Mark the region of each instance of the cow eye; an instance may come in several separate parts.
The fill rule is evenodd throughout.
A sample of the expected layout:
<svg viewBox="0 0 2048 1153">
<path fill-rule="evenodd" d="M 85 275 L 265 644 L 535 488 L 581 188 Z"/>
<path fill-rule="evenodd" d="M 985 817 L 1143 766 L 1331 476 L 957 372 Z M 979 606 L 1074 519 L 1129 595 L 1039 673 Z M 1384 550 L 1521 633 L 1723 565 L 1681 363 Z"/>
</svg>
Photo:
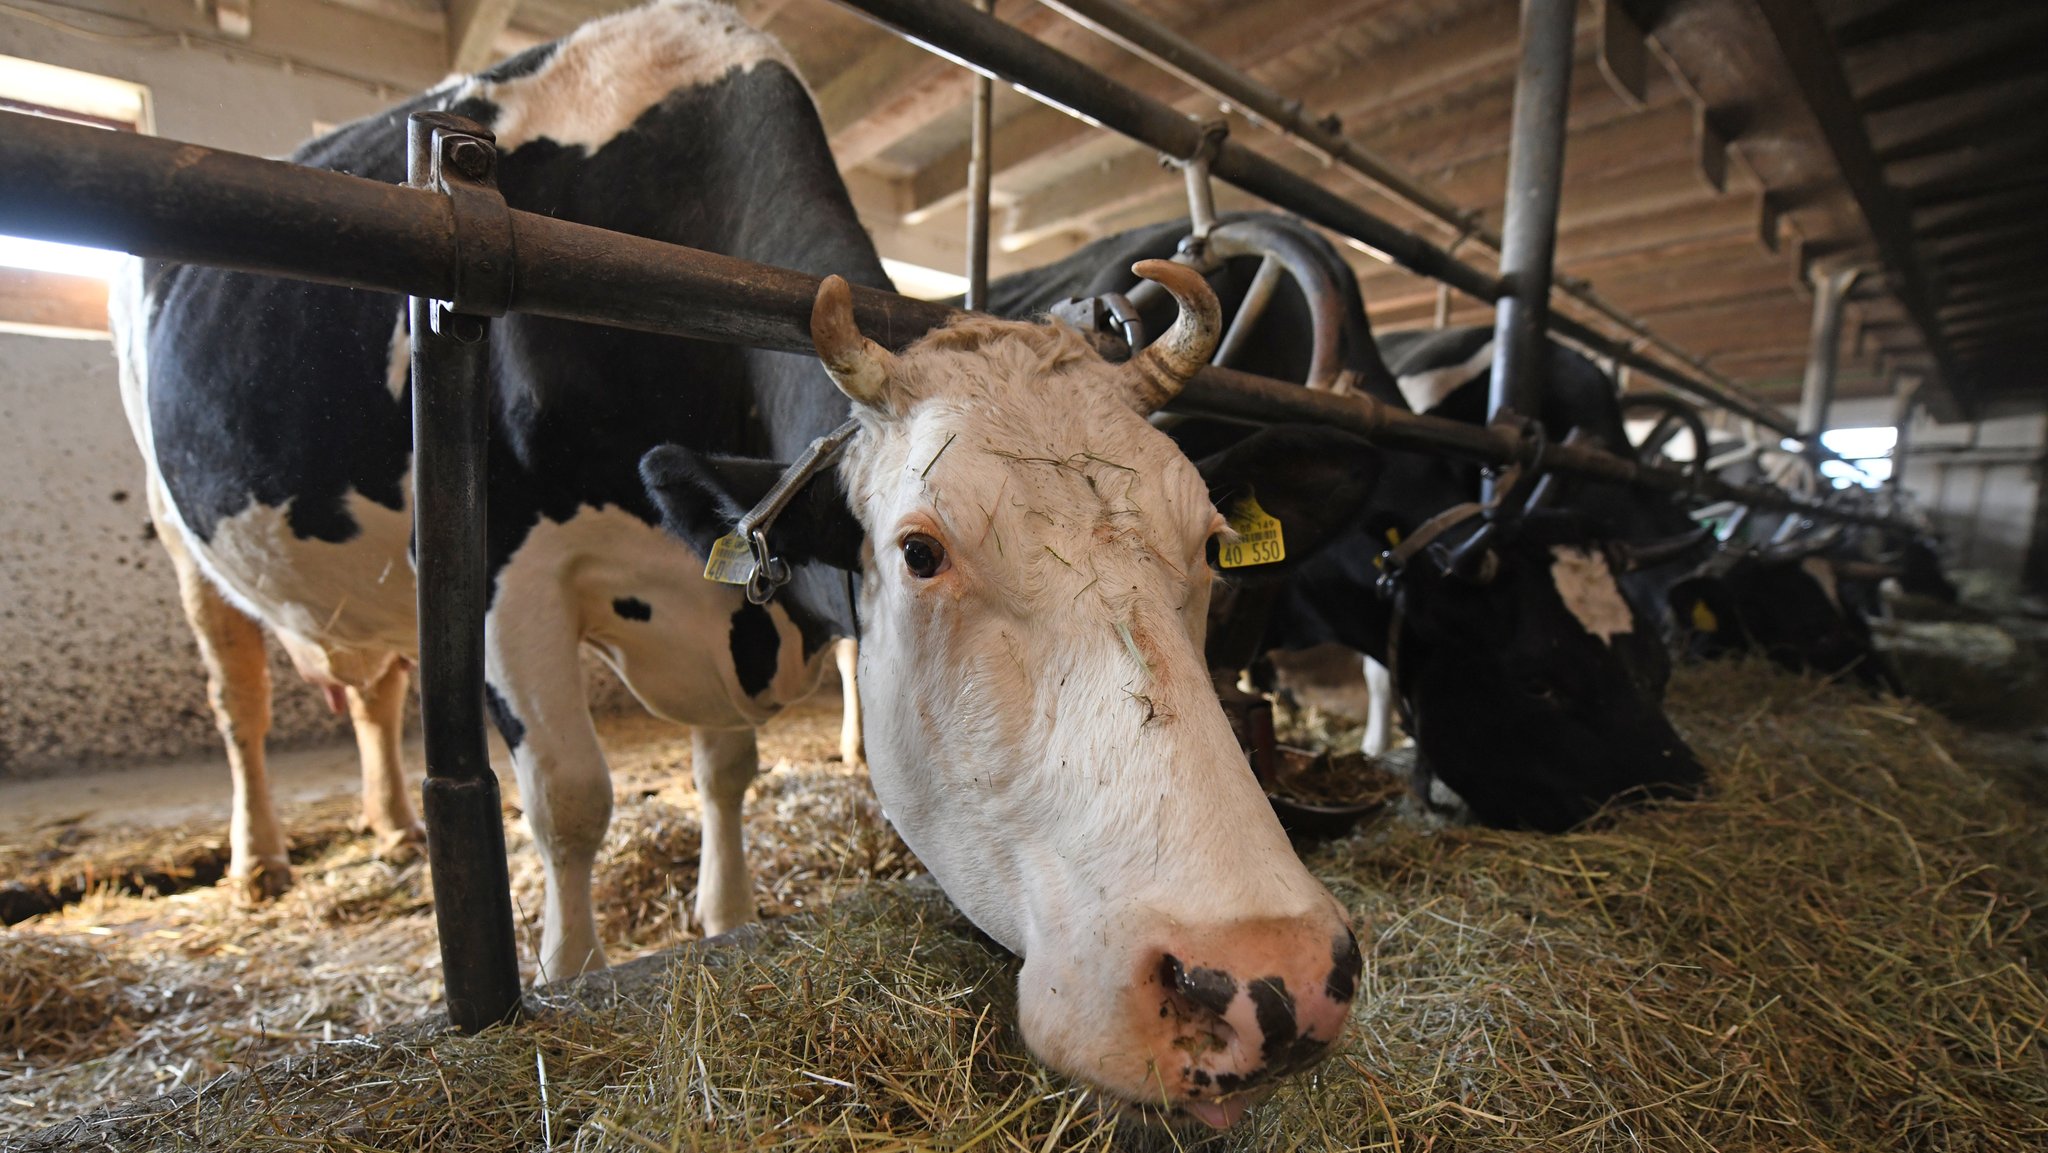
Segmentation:
<svg viewBox="0 0 2048 1153">
<path fill-rule="evenodd" d="M 946 555 L 943 545 L 931 536 L 924 534 L 914 534 L 904 539 L 901 547 L 906 565 L 915 576 L 928 579 L 936 575 L 945 567 Z"/>
</svg>

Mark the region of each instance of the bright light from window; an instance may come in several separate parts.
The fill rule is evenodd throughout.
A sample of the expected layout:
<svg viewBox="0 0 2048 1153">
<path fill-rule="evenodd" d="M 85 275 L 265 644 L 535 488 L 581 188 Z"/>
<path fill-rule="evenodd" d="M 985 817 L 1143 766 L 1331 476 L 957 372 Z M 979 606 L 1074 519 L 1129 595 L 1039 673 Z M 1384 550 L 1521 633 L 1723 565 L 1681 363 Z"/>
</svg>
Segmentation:
<svg viewBox="0 0 2048 1153">
<path fill-rule="evenodd" d="M 968 287 L 968 279 L 963 276 L 907 262 L 883 258 L 881 262 L 885 271 L 903 295 L 926 300 L 936 300 L 963 295 Z"/>
<path fill-rule="evenodd" d="M 110 278 L 123 254 L 108 250 L 0 235 L 0 267 L 7 267 L 103 279 Z"/>
<path fill-rule="evenodd" d="M 16 110 L 60 116 L 71 115 L 100 127 L 126 126 L 145 133 L 153 128 L 147 88 L 130 82 L 19 58 L 0 55 L 0 101 Z M 99 249 L 0 235 L 0 266 L 102 279 L 110 277 L 121 254 Z"/>
<path fill-rule="evenodd" d="M 1824 446 L 1843 457 L 1853 459 L 1884 456 L 1892 450 L 1897 440 L 1897 428 L 1889 426 L 1832 429 L 1823 433 L 1821 439 Z"/>
<path fill-rule="evenodd" d="M 143 133 L 153 132 L 147 88 L 134 83 L 14 57 L 0 56 L 0 98 L 131 126 Z"/>
</svg>

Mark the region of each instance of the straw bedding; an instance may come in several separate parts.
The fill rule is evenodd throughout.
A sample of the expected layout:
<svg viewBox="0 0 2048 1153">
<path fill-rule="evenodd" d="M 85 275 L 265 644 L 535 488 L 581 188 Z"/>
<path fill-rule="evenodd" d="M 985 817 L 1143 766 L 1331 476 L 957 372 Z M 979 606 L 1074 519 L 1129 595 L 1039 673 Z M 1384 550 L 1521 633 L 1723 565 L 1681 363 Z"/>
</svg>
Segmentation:
<svg viewBox="0 0 2048 1153">
<path fill-rule="evenodd" d="M 1619 815 L 1563 837 L 1439 828 L 1393 813 L 1344 840 L 1305 849 L 1310 865 L 1372 930 L 1359 1007 L 1339 1054 L 1220 1137 L 1144 1126 L 1034 1066 L 1014 1034 L 1014 962 L 973 932 L 927 884 L 889 880 L 750 934 L 740 945 L 684 953 L 553 995 L 551 1006 L 519 1026 L 461 1039 L 429 1027 L 305 1046 L 288 1062 L 123 1108 L 24 1145 L 46 1149 L 89 1138 L 97 1147 L 470 1149 L 903 1148 L 1840 1149 L 2022 1150 L 2048 1146 L 2048 996 L 2038 975 L 2048 931 L 2036 916 L 2048 867 L 2041 782 L 2026 741 L 1973 738 L 1925 709 L 1748 665 L 1682 670 L 1673 686 L 1673 716 L 1714 771 L 1714 799 Z M 885 874 L 911 868 L 866 810 L 862 818 L 818 823 Z M 648 883 L 613 880 L 630 923 L 669 933 Z M 641 849 L 649 877 L 689 847 L 679 830 Z M 775 863 L 769 875 L 853 878 L 832 865 Z M 757 812 L 800 802 L 773 795 Z M 794 891 L 763 906 L 796 908 Z"/>
</svg>

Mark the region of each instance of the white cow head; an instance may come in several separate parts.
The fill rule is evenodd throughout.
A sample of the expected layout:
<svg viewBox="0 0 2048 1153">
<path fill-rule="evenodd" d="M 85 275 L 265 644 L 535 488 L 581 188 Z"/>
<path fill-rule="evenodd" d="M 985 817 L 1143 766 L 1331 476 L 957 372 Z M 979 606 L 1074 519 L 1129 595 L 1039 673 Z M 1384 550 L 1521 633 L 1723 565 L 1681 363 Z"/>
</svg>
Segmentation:
<svg viewBox="0 0 2048 1153">
<path fill-rule="evenodd" d="M 1201 277 L 1175 264 L 1149 260 L 1137 270 L 1172 290 L 1183 311 L 1168 335 L 1124 365 L 1107 364 L 1073 329 L 976 318 L 959 321 L 894 356 L 858 334 L 843 281 L 827 279 L 812 318 L 817 351 L 863 424 L 839 471 L 863 533 L 860 679 L 873 784 L 898 830 L 969 918 L 1025 960 L 1019 983 L 1023 1035 L 1041 1060 L 1127 1101 L 1181 1109 L 1218 1126 L 1232 1123 L 1268 1080 L 1316 1060 L 1343 1027 L 1361 961 L 1339 905 L 1301 866 L 1250 772 L 1212 689 L 1201 648 L 1212 577 L 1204 553 L 1224 526 L 1195 467 L 1144 416 L 1174 395 L 1215 346 L 1218 305 Z"/>
</svg>

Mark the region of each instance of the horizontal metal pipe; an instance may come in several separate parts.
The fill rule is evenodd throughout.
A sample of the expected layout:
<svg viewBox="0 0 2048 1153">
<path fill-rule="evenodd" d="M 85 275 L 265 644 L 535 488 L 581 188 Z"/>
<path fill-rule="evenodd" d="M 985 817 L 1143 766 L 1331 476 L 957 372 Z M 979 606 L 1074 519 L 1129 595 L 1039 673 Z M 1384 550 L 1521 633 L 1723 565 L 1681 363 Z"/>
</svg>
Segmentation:
<svg viewBox="0 0 2048 1153">
<path fill-rule="evenodd" d="M 109 132 L 45 118 L 0 111 L 0 218 L 7 232 L 187 262 L 438 299 L 454 293 L 456 250 L 447 199 L 433 192 L 137 134 Z M 517 210 L 511 212 L 516 262 L 511 309 L 541 315 L 798 352 L 810 352 L 809 309 L 818 278 Z M 871 339 L 898 348 L 958 314 L 941 305 L 856 286 L 856 319 Z M 801 295 L 801 309 L 772 310 Z"/>
<path fill-rule="evenodd" d="M 436 193 L 186 144 L 0 112 L 0 227 L 0 232 L 105 247 L 151 256 L 409 295 L 443 298 L 455 285 L 453 218 Z M 512 311 L 806 354 L 812 350 L 808 323 L 819 277 L 513 210 L 514 264 Z M 1250 422 L 1312 421 L 1346 428 L 1391 448 L 1448 453 L 1482 463 L 1527 462 L 1534 445 L 1494 430 L 1412 413 L 1363 396 L 1339 396 L 1213 366 L 1199 371 L 1172 409 Z M 856 316 L 864 334 L 899 349 L 962 313 L 946 306 L 856 287 Z M 1541 451 L 1545 468 L 1662 491 L 1695 491 L 1687 474 L 1579 447 L 1550 444 Z M 1889 523 L 1871 513 L 1826 507 L 1773 489 L 1728 485 L 1702 477 L 1698 494 L 1859 523 Z M 331 242 L 337 234 L 377 250 L 368 255 Z"/>
<path fill-rule="evenodd" d="M 1384 196 L 1443 225 L 1476 249 L 1499 255 L 1503 239 L 1484 226 L 1481 214 L 1455 205 L 1314 115 L 1301 102 L 1270 88 L 1120 0 L 1046 0 L 1050 6 L 1291 139 L 1327 162 L 1343 166 Z M 1778 432 L 1793 433 L 1791 422 L 1743 397 L 1732 381 L 1713 371 L 1583 284 L 1560 279 L 1554 288 L 1630 334 L 1630 342 L 1652 347 L 1687 366 L 1682 370 L 1650 367 L 1657 362 L 1628 360 L 1629 366 L 1652 375 L 1666 384 L 1761 422 L 1784 422 Z M 1553 319 L 1552 328 L 1583 344 L 1594 343 L 1599 354 L 1614 358 L 1618 345 L 1579 324 L 1571 333 Z"/>
<path fill-rule="evenodd" d="M 837 0 L 931 50 L 973 70 L 1002 79 L 1069 113 L 1177 157 L 1190 157 L 1201 142 L 1201 126 L 1167 105 L 1113 80 L 1007 24 L 953 0 Z M 1279 207 L 1357 240 L 1408 270 L 1440 281 L 1490 305 L 1504 294 L 1498 278 L 1467 264 L 1417 234 L 1395 226 L 1349 200 L 1239 144 L 1225 140 L 1211 169 L 1214 175 Z M 1741 397 L 1729 382 L 1707 380 L 1682 351 L 1646 330 L 1642 324 L 1589 292 L 1567 288 L 1586 305 L 1632 333 L 1627 341 L 1614 341 L 1582 323 L 1552 316 L 1550 330 L 1608 358 L 1789 436 L 1796 433 L 1792 423 L 1774 410 Z M 1635 345 L 1651 345 L 1687 363 L 1689 372 L 1643 355 Z M 1179 64 L 1195 66 L 1192 57 L 1182 57 Z"/>
</svg>

